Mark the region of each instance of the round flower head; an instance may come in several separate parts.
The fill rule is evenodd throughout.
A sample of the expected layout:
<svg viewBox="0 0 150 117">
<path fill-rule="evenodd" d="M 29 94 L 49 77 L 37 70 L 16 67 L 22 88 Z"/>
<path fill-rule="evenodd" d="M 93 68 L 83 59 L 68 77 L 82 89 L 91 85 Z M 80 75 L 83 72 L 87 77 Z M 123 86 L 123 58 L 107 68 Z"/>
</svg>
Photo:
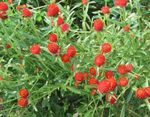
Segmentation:
<svg viewBox="0 0 150 117">
<path fill-rule="evenodd" d="M 96 56 L 94 60 L 94 64 L 99 67 L 105 63 L 105 56 L 101 54 L 100 54 Z"/>
<path fill-rule="evenodd" d="M 59 10 L 59 8 L 57 4 L 53 3 L 51 4 L 49 4 L 47 10 L 47 16 L 54 16 L 58 14 Z"/>
<path fill-rule="evenodd" d="M 103 21 L 100 19 L 96 19 L 95 21 L 94 19 L 93 26 L 96 32 L 97 31 L 101 31 L 103 29 L 104 25 Z"/>
<path fill-rule="evenodd" d="M 59 46 L 55 43 L 50 43 L 50 45 L 49 43 L 47 47 L 49 51 L 53 54 L 54 54 L 58 53 L 59 49 Z"/>
<path fill-rule="evenodd" d="M 124 7 L 126 6 L 128 0 L 114 0 L 114 4 L 117 6 Z"/>
<path fill-rule="evenodd" d="M 31 17 L 32 16 L 32 12 L 27 8 L 24 8 L 22 11 L 22 16 L 25 17 Z"/>
<path fill-rule="evenodd" d="M 40 54 L 41 50 L 40 45 L 36 44 L 33 44 L 30 48 L 30 52 L 33 54 Z"/>
<path fill-rule="evenodd" d="M 52 42 L 57 42 L 58 39 L 56 34 L 54 33 L 50 33 L 49 36 L 49 41 Z"/>
<path fill-rule="evenodd" d="M 26 107 L 28 104 L 28 99 L 26 98 L 20 98 L 18 101 L 18 106 L 21 107 Z"/>
<path fill-rule="evenodd" d="M 65 23 L 60 26 L 61 27 L 61 31 L 64 32 L 68 31 L 69 29 L 69 24 Z"/>
<path fill-rule="evenodd" d="M 110 8 L 107 6 L 103 6 L 101 9 L 101 10 L 103 14 L 107 14 L 110 13 Z"/>
<path fill-rule="evenodd" d="M 61 57 L 62 62 L 66 63 L 70 61 L 70 56 L 67 54 L 63 54 Z"/>
<path fill-rule="evenodd" d="M 67 50 L 67 54 L 71 57 L 75 57 L 76 53 L 76 49 L 75 46 L 71 45 L 70 45 Z"/>
<path fill-rule="evenodd" d="M 64 22 L 64 21 L 63 17 L 59 16 L 58 15 L 57 22 L 58 27 L 59 26 L 63 24 Z"/>
<path fill-rule="evenodd" d="M 8 9 L 8 5 L 4 2 L 0 2 L 0 11 L 7 11 Z"/>
</svg>

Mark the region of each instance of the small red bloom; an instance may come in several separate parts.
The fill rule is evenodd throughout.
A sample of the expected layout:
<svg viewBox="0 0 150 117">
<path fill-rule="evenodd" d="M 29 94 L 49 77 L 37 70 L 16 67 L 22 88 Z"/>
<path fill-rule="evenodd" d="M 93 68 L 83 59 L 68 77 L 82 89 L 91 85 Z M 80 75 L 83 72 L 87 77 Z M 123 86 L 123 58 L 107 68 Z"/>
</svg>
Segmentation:
<svg viewBox="0 0 150 117">
<path fill-rule="evenodd" d="M 14 2 L 12 0 L 8 0 L 8 3 L 11 4 Z"/>
<path fill-rule="evenodd" d="M 58 15 L 57 21 L 57 25 L 59 25 L 59 26 L 63 24 L 64 22 L 64 21 L 63 17 L 59 16 Z"/>
<path fill-rule="evenodd" d="M 79 81 L 75 81 L 74 86 L 77 87 L 79 87 L 77 86 L 81 83 Z"/>
<path fill-rule="evenodd" d="M 92 95 L 95 95 L 97 90 L 96 88 L 93 88 L 91 92 Z"/>
<path fill-rule="evenodd" d="M 51 44 L 47 44 L 49 45 L 47 46 L 49 51 L 53 54 L 54 54 L 58 53 L 59 49 L 59 46 L 55 43 L 49 43 Z"/>
<path fill-rule="evenodd" d="M 28 7 L 24 4 L 22 5 L 20 5 L 16 6 L 16 10 L 20 10 L 19 11 L 25 8 L 26 8 Z"/>
<path fill-rule="evenodd" d="M 108 71 L 106 71 L 105 74 L 105 78 L 107 78 L 108 79 L 113 77 L 114 75 L 112 71 L 110 70 Z"/>
<path fill-rule="evenodd" d="M 20 89 L 19 94 L 21 98 L 27 98 L 29 94 L 28 90 L 26 89 Z"/>
<path fill-rule="evenodd" d="M 126 67 L 128 72 L 131 72 L 133 68 L 133 65 L 131 64 L 127 64 Z"/>
<path fill-rule="evenodd" d="M 107 80 L 103 80 L 99 82 L 97 88 L 98 89 L 100 93 L 107 93 L 110 89 L 110 82 Z"/>
<path fill-rule="evenodd" d="M 67 50 L 67 54 L 71 57 L 74 57 L 76 54 L 76 50 L 75 46 L 71 45 L 72 46 L 69 46 Z"/>
<path fill-rule="evenodd" d="M 147 95 L 144 89 L 142 88 L 138 88 L 136 91 L 136 97 L 140 99 L 143 99 L 147 97 Z"/>
<path fill-rule="evenodd" d="M 0 80 L 3 80 L 3 78 L 4 77 L 0 76 Z"/>
<path fill-rule="evenodd" d="M 110 12 L 110 8 L 107 6 L 103 6 L 101 9 L 102 13 L 104 14 L 108 14 Z"/>
<path fill-rule="evenodd" d="M 57 4 L 53 3 L 51 4 L 49 4 L 47 10 L 47 16 L 54 16 L 58 14 L 59 10 L 59 8 Z"/>
<path fill-rule="evenodd" d="M 103 21 L 101 19 L 97 19 L 95 20 L 94 21 L 93 26 L 96 31 L 101 31 L 103 29 L 104 25 Z"/>
<path fill-rule="evenodd" d="M 125 7 L 127 3 L 127 0 L 114 0 L 114 2 L 116 6 Z"/>
<path fill-rule="evenodd" d="M 89 85 L 98 84 L 98 80 L 95 78 L 90 78 L 90 80 L 88 82 Z"/>
<path fill-rule="evenodd" d="M 102 47 L 102 52 L 105 53 L 109 53 L 112 49 L 112 47 L 110 43 L 103 43 L 101 49 Z"/>
<path fill-rule="evenodd" d="M 74 76 L 75 81 L 83 81 L 84 79 L 84 74 L 81 72 L 76 72 Z"/>
<path fill-rule="evenodd" d="M 28 99 L 24 98 L 20 98 L 18 101 L 18 106 L 21 107 L 26 107 L 28 104 Z"/>
<path fill-rule="evenodd" d="M 70 61 L 70 56 L 67 54 L 63 54 L 61 57 L 62 62 L 66 63 Z"/>
<path fill-rule="evenodd" d="M 111 94 L 106 94 L 106 101 L 110 103 L 111 104 L 112 104 L 116 103 L 117 97 L 117 95 L 116 94 L 110 95 Z"/>
<path fill-rule="evenodd" d="M 84 74 L 84 78 L 85 80 L 88 79 L 89 75 L 87 72 L 82 73 Z"/>
<path fill-rule="evenodd" d="M 33 54 L 40 54 L 41 50 L 40 45 L 36 44 L 33 44 L 30 48 L 30 52 Z"/>
<path fill-rule="evenodd" d="M 65 23 L 61 25 L 61 31 L 64 32 L 68 31 L 69 29 L 69 24 Z"/>
<path fill-rule="evenodd" d="M 139 74 L 135 74 L 134 77 L 137 81 L 139 78 Z"/>
<path fill-rule="evenodd" d="M 123 28 L 124 31 L 129 32 L 130 28 L 130 26 L 129 25 L 125 25 Z"/>
<path fill-rule="evenodd" d="M 4 20 L 8 18 L 6 11 L 0 11 L 0 19 Z"/>
<path fill-rule="evenodd" d="M 117 86 L 117 82 L 115 78 L 112 77 L 106 80 L 109 81 L 110 85 L 109 90 L 113 91 L 116 87 Z"/>
<path fill-rule="evenodd" d="M 105 63 L 105 56 L 101 54 L 100 54 L 96 56 L 94 60 L 94 64 L 99 67 Z"/>
<path fill-rule="evenodd" d="M 31 17 L 32 16 L 32 12 L 27 8 L 24 8 L 22 11 L 22 16 L 25 17 Z"/>
<path fill-rule="evenodd" d="M 127 72 L 127 68 L 125 64 L 120 64 L 117 69 L 118 73 L 122 74 L 126 74 Z"/>
<path fill-rule="evenodd" d="M 89 70 L 90 74 L 95 76 L 96 74 L 96 70 L 93 66 L 89 68 Z"/>
<path fill-rule="evenodd" d="M 88 0 L 82 0 L 82 4 L 85 5 L 88 3 Z"/>
<path fill-rule="evenodd" d="M 11 46 L 9 43 L 6 43 L 5 46 L 5 48 L 9 49 Z"/>
<path fill-rule="evenodd" d="M 0 11 L 7 11 L 8 9 L 8 5 L 4 2 L 0 2 Z"/>
<path fill-rule="evenodd" d="M 128 79 L 124 77 L 123 77 L 119 79 L 119 85 L 124 87 L 125 86 L 128 84 Z"/>
<path fill-rule="evenodd" d="M 52 42 L 57 42 L 58 39 L 56 34 L 52 33 L 50 34 L 49 35 L 49 41 Z"/>
<path fill-rule="evenodd" d="M 144 90 L 146 93 L 149 98 L 150 96 L 150 87 L 145 87 Z"/>
</svg>

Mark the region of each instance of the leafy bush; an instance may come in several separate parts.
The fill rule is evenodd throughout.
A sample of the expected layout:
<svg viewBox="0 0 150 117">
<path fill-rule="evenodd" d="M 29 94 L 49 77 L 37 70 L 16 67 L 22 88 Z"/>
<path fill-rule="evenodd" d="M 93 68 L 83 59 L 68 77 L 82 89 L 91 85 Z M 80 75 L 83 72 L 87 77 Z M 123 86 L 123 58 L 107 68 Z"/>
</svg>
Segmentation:
<svg viewBox="0 0 150 117">
<path fill-rule="evenodd" d="M 101 1 L 97 0 L 89 1 L 83 5 L 84 0 L 80 1 L 66 0 L 51 1 L 45 0 L 31 0 L 13 1 L 9 0 L 4 2 L 0 2 L 0 86 L 0 116 L 21 117 L 69 117 L 73 116 L 86 117 L 108 117 L 124 117 L 126 116 L 131 117 L 138 116 L 136 117 L 147 116 L 150 114 L 150 92 L 149 87 L 150 67 L 149 63 L 150 55 L 149 34 L 150 36 L 149 7 L 146 1 L 140 2 L 140 0 L 118 0 L 122 2 L 107 0 Z M 109 6 L 109 7 L 101 9 L 105 5 Z M 58 17 L 60 18 L 58 22 Z"/>
</svg>

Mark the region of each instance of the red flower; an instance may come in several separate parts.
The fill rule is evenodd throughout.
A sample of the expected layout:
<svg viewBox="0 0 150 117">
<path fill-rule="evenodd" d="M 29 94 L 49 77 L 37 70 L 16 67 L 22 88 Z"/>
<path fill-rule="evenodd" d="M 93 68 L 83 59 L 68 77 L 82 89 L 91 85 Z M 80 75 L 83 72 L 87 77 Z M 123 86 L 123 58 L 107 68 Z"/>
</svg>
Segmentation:
<svg viewBox="0 0 150 117">
<path fill-rule="evenodd" d="M 11 4 L 14 2 L 12 0 L 8 0 L 8 3 Z"/>
<path fill-rule="evenodd" d="M 136 97 L 140 99 L 143 99 L 147 97 L 147 95 L 144 89 L 142 88 L 138 88 L 136 91 Z"/>
<path fill-rule="evenodd" d="M 94 67 L 90 67 L 89 70 L 90 74 L 95 76 L 96 74 L 96 69 Z"/>
<path fill-rule="evenodd" d="M 4 2 L 0 2 L 0 11 L 7 11 L 8 9 L 8 5 Z"/>
<path fill-rule="evenodd" d="M 130 28 L 130 26 L 129 25 L 125 25 L 123 28 L 124 31 L 129 32 Z"/>
<path fill-rule="evenodd" d="M 24 4 L 22 5 L 20 5 L 16 6 L 16 10 L 20 10 L 28 7 Z"/>
<path fill-rule="evenodd" d="M 0 80 L 3 80 L 3 78 L 4 77 L 0 76 Z"/>
<path fill-rule="evenodd" d="M 26 107 L 28 104 L 28 99 L 24 98 L 20 98 L 18 101 L 18 106 L 21 107 Z"/>
<path fill-rule="evenodd" d="M 117 95 L 115 94 L 109 95 L 111 94 L 106 94 L 106 101 L 110 103 L 111 104 L 112 104 L 116 103 L 117 97 Z"/>
<path fill-rule="evenodd" d="M 131 72 L 133 68 L 133 65 L 131 64 L 127 64 L 126 67 L 128 72 Z"/>
<path fill-rule="evenodd" d="M 51 4 L 49 4 L 47 10 L 47 16 L 53 16 L 57 15 L 59 11 L 59 6 L 58 8 L 57 4 L 53 3 Z"/>
<path fill-rule="evenodd" d="M 96 31 L 101 31 L 103 28 L 104 24 L 102 20 L 101 19 L 97 19 L 95 20 L 94 21 L 93 26 Z"/>
<path fill-rule="evenodd" d="M 22 16 L 25 17 L 31 17 L 32 16 L 32 12 L 27 8 L 24 8 L 22 11 Z"/>
<path fill-rule="evenodd" d="M 56 34 L 52 33 L 50 34 L 49 35 L 49 41 L 53 42 L 57 42 L 57 38 L 58 39 Z"/>
<path fill-rule="evenodd" d="M 59 49 L 59 46 L 55 43 L 49 43 L 51 44 L 47 44 L 49 45 L 47 46 L 49 51 L 53 54 L 54 54 L 58 53 Z"/>
<path fill-rule="evenodd" d="M 82 0 L 82 4 L 85 5 L 88 3 L 88 0 Z"/>
<path fill-rule="evenodd" d="M 139 74 L 135 74 L 134 77 L 137 81 L 139 78 Z"/>
<path fill-rule="evenodd" d="M 61 57 L 62 62 L 66 63 L 70 61 L 70 56 L 67 54 L 63 54 Z"/>
<path fill-rule="evenodd" d="M 77 87 L 79 87 L 77 86 L 81 83 L 79 81 L 75 81 L 74 86 Z"/>
<path fill-rule="evenodd" d="M 107 80 L 103 80 L 99 82 L 97 88 L 98 89 L 100 93 L 105 93 L 109 91 L 110 89 L 110 82 Z"/>
<path fill-rule="evenodd" d="M 117 69 L 118 73 L 122 74 L 126 74 L 127 73 L 127 69 L 126 65 L 122 64 L 120 64 Z"/>
<path fill-rule="evenodd" d="M 126 86 L 128 83 L 128 79 L 124 77 L 123 77 L 119 79 L 119 85 L 122 86 Z"/>
<path fill-rule="evenodd" d="M 30 48 L 30 52 L 33 54 L 39 54 L 41 51 L 40 45 L 36 44 L 33 44 Z"/>
<path fill-rule="evenodd" d="M 111 51 L 112 47 L 110 43 L 103 43 L 102 46 L 102 52 L 105 53 L 109 53 Z"/>
<path fill-rule="evenodd" d="M 115 0 L 114 2 L 116 6 L 125 7 L 127 3 L 127 0 Z"/>
<path fill-rule="evenodd" d="M 76 72 L 74 76 L 74 79 L 77 81 L 83 81 L 84 79 L 84 74 L 81 72 Z"/>
<path fill-rule="evenodd" d="M 146 93 L 149 98 L 150 96 L 150 87 L 145 87 L 144 90 Z"/>
<path fill-rule="evenodd" d="M 90 78 L 90 80 L 88 82 L 89 85 L 98 84 L 98 80 L 95 78 Z"/>
<path fill-rule="evenodd" d="M 108 79 L 113 77 L 114 75 L 112 71 L 110 70 L 108 71 L 106 71 L 105 74 L 105 78 L 107 78 Z"/>
<path fill-rule="evenodd" d="M 64 32 L 68 31 L 69 29 L 69 24 L 65 23 L 61 25 L 61 31 Z"/>
<path fill-rule="evenodd" d="M 63 24 L 64 23 L 64 19 L 60 16 L 58 16 L 57 21 L 57 25 L 59 25 L 59 26 Z"/>
<path fill-rule="evenodd" d="M 108 80 L 110 84 L 109 90 L 113 91 L 116 87 L 117 85 L 116 79 L 112 77 L 106 80 Z"/>
<path fill-rule="evenodd" d="M 6 43 L 5 46 L 5 48 L 9 49 L 11 46 L 9 43 Z"/>
<path fill-rule="evenodd" d="M 0 11 L 0 18 L 4 20 L 8 18 L 6 11 Z"/>
<path fill-rule="evenodd" d="M 87 72 L 82 73 L 84 74 L 84 78 L 85 80 L 88 79 L 89 75 Z"/>
<path fill-rule="evenodd" d="M 95 95 L 97 90 L 96 88 L 93 88 L 91 92 L 92 95 Z"/>
<path fill-rule="evenodd" d="M 99 67 L 105 63 L 105 56 L 101 54 L 100 54 L 96 56 L 94 60 L 94 64 Z"/>
<path fill-rule="evenodd" d="M 29 94 L 28 90 L 26 89 L 20 89 L 19 94 L 21 98 L 27 98 Z"/>
<path fill-rule="evenodd" d="M 101 10 L 103 14 L 107 14 L 111 11 L 108 9 L 111 9 L 107 6 L 103 6 L 101 9 Z"/>
<path fill-rule="evenodd" d="M 75 46 L 71 45 L 72 46 L 69 46 L 67 50 L 67 54 L 71 57 L 74 57 L 76 54 L 76 50 Z"/>
</svg>

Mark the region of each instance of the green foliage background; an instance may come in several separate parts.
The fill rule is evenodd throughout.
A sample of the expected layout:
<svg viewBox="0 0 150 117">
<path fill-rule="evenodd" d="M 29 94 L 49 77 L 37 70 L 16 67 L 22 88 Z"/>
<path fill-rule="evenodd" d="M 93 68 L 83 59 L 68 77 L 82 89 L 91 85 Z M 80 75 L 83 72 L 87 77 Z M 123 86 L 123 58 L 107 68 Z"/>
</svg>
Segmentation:
<svg viewBox="0 0 150 117">
<path fill-rule="evenodd" d="M 4 108 L 0 112 L 0 116 L 5 117 L 63 117 L 71 117 L 73 114 L 78 113 L 80 117 L 138 117 L 150 115 L 150 106 L 147 100 L 140 100 L 135 97 L 135 93 L 134 91 L 136 87 L 140 87 L 149 86 L 150 82 L 150 36 L 150 5 L 148 0 L 141 1 L 139 0 L 129 0 L 128 6 L 124 9 L 114 7 L 112 0 L 92 0 L 87 6 L 83 6 L 80 1 L 66 0 L 57 1 L 62 12 L 65 18 L 65 22 L 69 23 L 71 27 L 69 33 L 61 33 L 60 29 L 56 26 L 51 26 L 51 21 L 57 18 L 48 18 L 44 15 L 48 4 L 53 1 L 47 0 L 15 0 L 14 4 L 10 5 L 10 8 L 8 12 L 9 18 L 4 21 L 0 21 L 0 75 L 4 77 L 4 81 L 0 81 L 0 97 L 4 99 L 4 102 L 0 105 Z M 86 71 L 93 63 L 93 59 L 97 52 L 100 45 L 106 41 L 111 43 L 113 47 L 113 51 L 109 54 L 106 55 L 107 61 L 103 67 L 97 69 L 98 73 L 107 70 L 113 70 L 118 81 L 119 75 L 116 71 L 117 65 L 121 63 L 131 63 L 135 66 L 133 72 L 127 75 L 130 83 L 127 87 L 123 88 L 118 87 L 115 91 L 119 96 L 117 103 L 113 105 L 106 103 L 104 95 L 98 93 L 97 95 L 93 96 L 90 94 L 91 88 L 86 81 L 76 88 L 74 86 L 73 74 L 70 70 L 71 63 L 75 63 L 75 71 L 79 70 Z M 61 61 L 59 56 L 56 57 L 49 54 L 47 47 L 48 42 L 47 35 L 51 32 L 56 32 L 59 37 L 58 43 L 64 53 L 69 45 L 72 44 L 76 46 L 77 50 L 77 56 L 71 60 L 70 64 L 63 64 Z M 17 99 L 19 98 L 18 91 L 23 87 L 27 88 L 30 92 L 29 99 L 30 104 L 25 108 L 21 108 L 17 106 Z M 29 8 L 33 11 L 34 14 L 32 18 L 23 18 L 20 12 L 15 10 L 15 6 L 19 3 L 27 3 Z M 95 18 L 101 18 L 105 21 L 106 25 L 102 33 L 93 32 L 92 23 Z M 42 51 L 40 55 L 31 55 L 29 52 L 29 47 L 34 43 L 39 43 L 42 47 Z M 106 3 L 110 6 L 112 11 L 110 16 L 104 16 L 98 10 Z M 126 24 L 131 24 L 131 30 L 128 34 L 121 29 Z M 139 80 L 135 81 L 134 78 L 134 73 L 138 73 L 140 76 Z M 6 43 L 12 44 L 10 49 L 5 48 Z M 100 81 L 103 77 L 97 77 Z"/>
</svg>

